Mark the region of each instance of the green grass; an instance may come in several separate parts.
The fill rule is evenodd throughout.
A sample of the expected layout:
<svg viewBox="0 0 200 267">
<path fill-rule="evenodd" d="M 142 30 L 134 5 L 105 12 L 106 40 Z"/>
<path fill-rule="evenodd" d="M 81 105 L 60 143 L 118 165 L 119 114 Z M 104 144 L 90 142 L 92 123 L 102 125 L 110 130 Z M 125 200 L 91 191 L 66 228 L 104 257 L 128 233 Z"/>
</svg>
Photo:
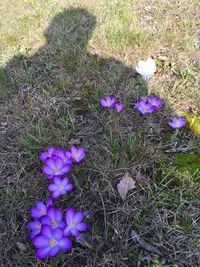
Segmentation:
<svg viewBox="0 0 200 267">
<path fill-rule="evenodd" d="M 1 224 L 0 253 L 0 266 L 5 267 L 39 266 L 43 267 L 78 266 L 98 267 L 145 266 L 200 266 L 199 242 L 200 182 L 199 158 L 200 137 L 191 132 L 190 127 L 174 133 L 167 125 L 168 120 L 177 112 L 183 112 L 200 118 L 199 63 L 200 56 L 198 39 L 199 29 L 199 1 L 154 0 L 150 1 L 127 0 L 113 1 L 84 1 L 32 0 L 0 1 L 0 37 L 1 41 L 0 54 L 0 115 L 1 147 L 0 220 Z M 42 164 L 38 161 L 38 153 L 50 145 L 68 148 L 73 144 L 83 146 L 87 153 L 85 163 L 73 169 L 70 178 L 75 185 L 75 190 L 67 196 L 56 201 L 56 205 L 64 210 L 68 205 L 87 211 L 87 220 L 90 225 L 88 240 L 89 246 L 83 246 L 75 242 L 73 250 L 56 258 L 40 261 L 35 258 L 33 247 L 27 237 L 26 222 L 30 220 L 29 209 L 37 199 L 45 201 L 48 196 L 47 187 L 48 183 L 41 173 Z M 158 71 L 151 80 L 151 91 L 164 99 L 164 108 L 155 114 L 142 118 L 132 107 L 133 103 L 148 93 L 141 79 L 134 71 L 137 61 L 152 56 L 156 59 Z M 130 192 L 126 201 L 122 201 L 117 190 L 117 184 L 127 171 L 133 179 L 140 172 L 150 177 L 147 187 L 138 187 Z M 118 115 L 112 110 L 102 110 L 99 106 L 99 98 L 107 94 L 115 95 L 127 105 L 125 111 Z M 132 228 L 146 241 L 160 249 L 162 256 L 147 251 L 131 239 Z"/>
</svg>

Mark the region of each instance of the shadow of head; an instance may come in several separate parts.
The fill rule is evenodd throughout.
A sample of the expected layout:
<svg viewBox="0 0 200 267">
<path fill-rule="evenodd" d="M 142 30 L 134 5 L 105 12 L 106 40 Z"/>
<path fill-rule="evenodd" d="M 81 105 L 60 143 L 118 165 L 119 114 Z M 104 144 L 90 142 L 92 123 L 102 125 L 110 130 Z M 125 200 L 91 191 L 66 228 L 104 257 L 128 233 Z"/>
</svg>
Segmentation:
<svg viewBox="0 0 200 267">
<path fill-rule="evenodd" d="M 76 8 L 69 8 L 57 14 L 53 19 L 50 25 L 46 30 L 44 34 L 46 38 L 48 44 L 50 43 L 54 45 L 67 46 L 73 46 L 71 47 L 77 46 L 81 48 L 85 48 L 87 46 L 88 42 L 91 37 L 92 32 L 95 27 L 96 23 L 96 18 L 88 11 L 84 9 Z"/>
</svg>

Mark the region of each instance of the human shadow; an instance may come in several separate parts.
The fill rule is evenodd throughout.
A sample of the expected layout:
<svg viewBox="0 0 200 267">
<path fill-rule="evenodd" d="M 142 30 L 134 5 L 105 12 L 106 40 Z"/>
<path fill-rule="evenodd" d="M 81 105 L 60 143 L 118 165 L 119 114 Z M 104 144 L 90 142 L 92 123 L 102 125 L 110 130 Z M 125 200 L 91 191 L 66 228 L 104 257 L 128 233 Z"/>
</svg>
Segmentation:
<svg viewBox="0 0 200 267">
<path fill-rule="evenodd" d="M 48 131 L 43 130 L 39 137 L 35 136 L 32 140 L 28 140 L 28 149 L 31 147 L 32 152 L 38 153 L 41 148 L 46 146 L 50 143 L 60 144 L 65 143 L 69 140 L 61 137 L 60 125 L 57 122 L 68 117 L 68 124 L 74 124 L 71 119 L 74 114 L 81 116 L 87 114 L 89 118 L 99 107 L 99 97 L 109 94 L 116 95 L 120 101 L 125 101 L 129 106 L 138 98 L 147 94 L 146 89 L 142 82 L 140 75 L 136 74 L 131 67 L 127 66 L 122 62 L 113 58 L 103 58 L 98 55 L 95 47 L 93 48 L 94 54 L 88 52 L 88 44 L 96 24 L 96 18 L 88 10 L 77 8 L 70 8 L 58 13 L 52 20 L 49 26 L 44 33 L 46 40 L 45 45 L 40 48 L 31 56 L 20 54 L 14 56 L 1 71 L 0 87 L 3 88 L 2 95 L 3 95 L 1 104 L 2 108 L 2 137 L 3 151 L 7 152 L 2 157 L 10 162 L 9 158 L 12 157 L 12 153 L 7 153 L 9 148 L 17 153 L 19 149 L 15 144 L 25 133 L 34 134 L 34 126 L 43 129 L 53 127 L 55 128 Z M 92 121 L 96 121 L 99 114 L 96 114 Z M 57 135 L 50 138 L 52 132 L 56 133 Z M 10 168 L 9 164 L 5 164 L 6 169 Z M 35 143 L 36 139 L 40 139 L 42 133 L 42 139 Z M 87 121 L 83 127 L 88 126 Z M 66 126 L 64 130 L 69 130 Z M 7 143 L 12 144 L 8 147 Z M 36 150 L 32 149 L 34 146 Z M 13 172 L 8 170 L 9 173 Z M 25 142 L 27 146 L 27 140 Z"/>
<path fill-rule="evenodd" d="M 96 19 L 90 12 L 84 9 L 74 8 L 70 8 L 63 11 L 54 17 L 49 27 L 45 30 L 44 34 L 46 39 L 46 44 L 42 47 L 32 56 L 27 56 L 23 54 L 19 54 L 15 56 L 10 60 L 5 69 L 1 70 L 2 76 L 1 82 L 3 87 L 7 86 L 8 98 L 15 96 L 24 103 L 27 97 L 33 95 L 46 95 L 46 93 L 59 94 L 64 91 L 70 94 L 72 89 L 78 90 L 82 97 L 89 98 L 94 91 L 94 87 L 102 95 L 105 93 L 115 93 L 123 95 L 130 91 L 130 87 L 135 87 L 140 81 L 136 79 L 136 75 L 133 70 L 114 58 L 101 58 L 96 53 L 92 54 L 87 52 L 88 43 L 96 25 Z M 137 94 L 138 90 L 132 90 L 132 95 Z"/>
</svg>

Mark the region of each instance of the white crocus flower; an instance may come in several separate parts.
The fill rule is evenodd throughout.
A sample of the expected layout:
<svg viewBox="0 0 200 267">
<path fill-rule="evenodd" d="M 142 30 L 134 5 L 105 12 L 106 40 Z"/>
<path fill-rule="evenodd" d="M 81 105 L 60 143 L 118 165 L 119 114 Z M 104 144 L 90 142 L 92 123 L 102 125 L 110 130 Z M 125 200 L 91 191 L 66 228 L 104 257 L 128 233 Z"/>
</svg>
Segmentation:
<svg viewBox="0 0 200 267">
<path fill-rule="evenodd" d="M 141 60 L 139 61 L 137 66 L 136 67 L 136 71 L 144 77 L 147 81 L 152 77 L 156 70 L 156 67 L 155 60 L 150 57 L 151 58 L 149 58 L 145 61 Z"/>
</svg>

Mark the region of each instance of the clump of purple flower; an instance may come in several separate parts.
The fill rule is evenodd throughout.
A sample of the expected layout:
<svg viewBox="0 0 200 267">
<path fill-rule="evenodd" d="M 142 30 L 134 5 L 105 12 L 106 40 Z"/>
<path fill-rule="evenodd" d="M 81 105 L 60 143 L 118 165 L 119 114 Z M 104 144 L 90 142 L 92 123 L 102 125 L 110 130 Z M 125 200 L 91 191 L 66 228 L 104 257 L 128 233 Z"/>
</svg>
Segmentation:
<svg viewBox="0 0 200 267">
<path fill-rule="evenodd" d="M 116 102 L 116 97 L 114 96 L 107 96 L 104 98 L 100 98 L 100 103 L 101 107 L 106 108 L 115 108 L 116 112 L 121 113 L 124 109 L 124 104 L 122 103 Z"/>
<path fill-rule="evenodd" d="M 151 97 L 147 97 L 147 99 L 146 100 L 142 98 L 142 99 L 137 102 L 134 106 L 142 115 L 150 114 L 154 112 L 155 110 L 160 109 L 163 107 L 163 100 L 157 97 L 158 96 L 153 96 Z"/>
<path fill-rule="evenodd" d="M 46 174 L 46 178 L 48 179 L 52 179 L 56 177 L 60 178 L 70 172 L 72 165 L 74 162 L 79 163 L 85 158 L 85 152 L 83 148 L 75 148 L 75 146 L 72 146 L 70 150 L 62 150 L 61 148 L 57 148 L 57 149 L 51 146 L 47 149 L 47 150 L 42 152 L 39 157 L 43 162 L 44 164 L 43 168 L 43 172 Z"/>
<path fill-rule="evenodd" d="M 143 115 L 151 114 L 160 109 L 163 108 L 163 100 L 158 97 L 158 96 L 154 95 L 153 96 L 149 96 L 145 98 L 141 98 L 138 102 L 134 104 L 134 108 L 138 111 Z M 115 108 L 116 113 L 122 113 L 125 107 L 123 103 L 120 103 L 116 101 L 116 97 L 114 96 L 107 96 L 104 98 L 100 98 L 100 103 L 101 107 L 106 108 Z M 81 150 L 81 149 L 77 150 L 72 147 L 71 152 L 68 152 L 67 157 L 73 161 L 78 162 L 82 160 L 81 155 L 85 155 L 84 154 Z M 181 128 L 185 126 L 187 122 L 186 121 L 184 117 L 183 116 L 178 118 L 174 117 L 171 122 L 167 123 L 173 128 Z M 42 158 L 46 157 L 47 154 L 52 154 L 52 147 L 50 147 L 47 151 L 44 156 L 40 156 Z"/>
<path fill-rule="evenodd" d="M 47 150 L 41 153 L 39 157 L 44 162 L 43 173 L 48 176 L 45 177 L 53 182 L 48 186 L 48 190 L 52 193 L 52 197 L 49 197 L 46 204 L 41 201 L 37 201 L 35 206 L 30 209 L 30 213 L 33 220 L 27 224 L 27 228 L 31 231 L 28 238 L 33 240 L 33 245 L 35 246 L 37 258 L 42 259 L 58 255 L 61 251 L 66 252 L 72 248 L 72 242 L 70 239 L 71 236 L 79 237 L 80 232 L 85 232 L 88 228 L 88 224 L 83 222 L 84 214 L 81 210 L 76 213 L 72 207 L 67 208 L 65 216 L 63 216 L 62 210 L 56 208 L 53 203 L 53 200 L 65 195 L 73 189 L 73 185 L 65 175 L 70 172 L 73 163 L 80 163 L 85 157 L 85 152 L 83 148 L 77 148 L 73 145 L 70 150 L 64 150 L 50 146 Z"/>
</svg>

